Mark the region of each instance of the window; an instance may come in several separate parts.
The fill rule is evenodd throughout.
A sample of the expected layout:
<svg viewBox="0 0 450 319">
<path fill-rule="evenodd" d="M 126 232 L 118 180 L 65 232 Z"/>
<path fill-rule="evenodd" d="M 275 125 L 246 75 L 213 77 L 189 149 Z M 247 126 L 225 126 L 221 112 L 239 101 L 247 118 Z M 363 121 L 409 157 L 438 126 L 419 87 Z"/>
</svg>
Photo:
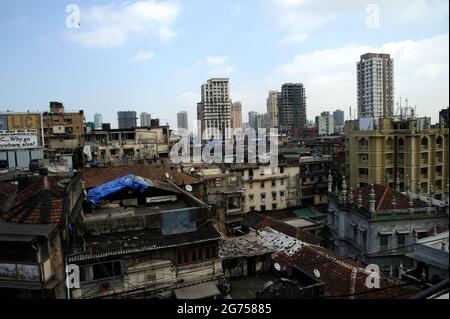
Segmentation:
<svg viewBox="0 0 450 319">
<path fill-rule="evenodd" d="M 261 200 L 264 201 L 266 200 L 266 195 L 267 194 L 263 193 L 261 195 Z"/>
<path fill-rule="evenodd" d="M 272 192 L 272 200 L 275 201 L 277 200 L 277 193 L 276 192 Z"/>
<path fill-rule="evenodd" d="M 366 247 L 367 241 L 367 231 L 365 230 L 363 231 L 361 231 L 361 235 L 362 243 L 363 247 Z"/>
<path fill-rule="evenodd" d="M 275 203 L 273 204 L 272 205 L 272 209 L 275 210 L 277 209 L 277 204 Z"/>
<path fill-rule="evenodd" d="M 252 201 L 254 200 L 254 194 L 249 194 L 249 200 Z"/>
<path fill-rule="evenodd" d="M 272 188 L 273 187 L 276 187 L 276 182 L 274 179 L 271 183 Z"/>
<path fill-rule="evenodd" d="M 398 248 L 402 248 L 402 247 L 406 246 L 406 234 L 398 234 L 397 239 Z"/>
<path fill-rule="evenodd" d="M 99 280 L 122 275 L 120 261 L 114 261 L 110 262 L 85 266 L 83 267 L 82 276 L 81 280 L 85 282 L 90 281 Z"/>
<path fill-rule="evenodd" d="M 283 198 L 284 196 L 284 191 L 280 191 L 280 197 Z"/>
<path fill-rule="evenodd" d="M 386 250 L 388 249 L 389 239 L 389 235 L 380 235 L 380 250 Z"/>
<path fill-rule="evenodd" d="M 265 205 L 261 205 L 261 208 L 260 209 L 262 212 L 266 210 L 266 206 Z"/>
<path fill-rule="evenodd" d="M 284 167 L 280 167 L 280 173 L 283 174 L 284 172 Z"/>
<path fill-rule="evenodd" d="M 359 146 L 362 148 L 367 148 L 368 146 L 368 140 L 363 138 L 363 140 L 362 138 L 359 142 Z"/>
<path fill-rule="evenodd" d="M 281 186 L 284 186 L 284 179 L 282 179 L 281 182 Z"/>
<path fill-rule="evenodd" d="M 264 188 L 265 186 L 265 182 L 261 182 L 261 188 Z"/>
</svg>

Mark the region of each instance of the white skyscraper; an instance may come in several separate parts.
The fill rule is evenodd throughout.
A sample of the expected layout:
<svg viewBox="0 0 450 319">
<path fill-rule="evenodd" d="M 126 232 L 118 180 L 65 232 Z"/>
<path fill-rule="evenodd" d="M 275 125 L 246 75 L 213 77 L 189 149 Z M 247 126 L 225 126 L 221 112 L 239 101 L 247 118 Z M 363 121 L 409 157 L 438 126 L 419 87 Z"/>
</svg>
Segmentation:
<svg viewBox="0 0 450 319">
<path fill-rule="evenodd" d="M 102 127 L 103 122 L 102 117 L 102 115 L 98 113 L 97 112 L 94 116 L 95 129 L 101 129 Z"/>
<path fill-rule="evenodd" d="M 142 112 L 140 116 L 140 126 L 143 127 L 150 127 L 151 125 L 151 114 L 150 114 L 146 112 Z"/>
<path fill-rule="evenodd" d="M 229 78 L 212 78 L 202 85 L 201 90 L 201 102 L 198 103 L 197 108 L 197 118 L 199 122 L 199 129 L 202 134 L 204 133 L 203 139 L 209 140 L 214 138 L 219 139 L 227 139 L 231 138 L 231 108 L 232 102 L 230 98 L 229 85 Z"/>
<path fill-rule="evenodd" d="M 277 91 L 269 91 L 269 94 L 267 100 L 267 114 L 269 119 L 269 123 L 268 123 L 271 128 L 277 128 L 278 126 L 278 102 L 279 92 Z"/>
<path fill-rule="evenodd" d="M 322 112 L 321 115 L 316 117 L 316 123 L 317 133 L 319 136 L 323 136 L 332 135 L 334 132 L 334 119 L 333 115 L 329 112 Z"/>
<path fill-rule="evenodd" d="M 389 54 L 368 53 L 361 56 L 360 60 L 357 64 L 357 79 L 358 101 L 358 118 L 378 118 L 394 115 L 394 63 Z"/>
<path fill-rule="evenodd" d="M 182 111 L 177 114 L 177 125 L 178 129 L 183 129 L 188 130 L 188 113 L 184 111 Z"/>
</svg>

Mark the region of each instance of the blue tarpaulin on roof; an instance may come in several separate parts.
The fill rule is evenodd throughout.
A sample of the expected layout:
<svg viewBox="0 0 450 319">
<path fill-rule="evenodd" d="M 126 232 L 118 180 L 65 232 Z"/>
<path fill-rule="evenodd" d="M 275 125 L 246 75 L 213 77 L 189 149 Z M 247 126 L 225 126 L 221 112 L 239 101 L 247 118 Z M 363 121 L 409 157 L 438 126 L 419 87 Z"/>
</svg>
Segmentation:
<svg viewBox="0 0 450 319">
<path fill-rule="evenodd" d="M 101 199 L 109 195 L 120 191 L 126 188 L 133 190 L 137 190 L 142 192 L 148 188 L 149 184 L 144 181 L 141 177 L 130 174 L 99 186 L 92 189 L 88 192 L 87 197 L 94 205 L 98 205 Z"/>
</svg>

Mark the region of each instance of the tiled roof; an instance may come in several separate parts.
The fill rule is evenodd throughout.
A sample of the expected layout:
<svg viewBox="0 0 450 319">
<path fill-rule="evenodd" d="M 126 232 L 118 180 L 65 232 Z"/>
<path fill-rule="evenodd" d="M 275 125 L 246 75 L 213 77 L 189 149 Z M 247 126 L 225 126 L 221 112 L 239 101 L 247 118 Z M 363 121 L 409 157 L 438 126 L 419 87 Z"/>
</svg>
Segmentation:
<svg viewBox="0 0 450 319">
<path fill-rule="evenodd" d="M 377 184 L 375 184 L 374 187 L 376 198 L 376 210 L 380 211 L 393 209 L 392 200 L 395 195 L 396 209 L 406 209 L 410 208 L 409 203 L 410 199 L 408 196 L 401 193 L 390 187 L 385 186 Z M 371 189 L 371 185 L 366 185 L 364 186 L 353 190 L 353 200 L 356 204 L 360 191 L 361 191 L 362 205 L 365 209 L 370 210 L 370 202 L 369 204 Z M 423 202 L 413 199 L 413 208 L 427 207 Z"/>
<path fill-rule="evenodd" d="M 8 182 L 0 182 L 0 206 L 4 205 L 7 200 L 10 199 L 10 200 L 13 198 L 11 198 L 17 191 L 17 186 Z"/>
<path fill-rule="evenodd" d="M 64 187 L 57 184 L 56 179 L 49 177 L 41 177 L 36 181 L 17 194 L 9 212 L 5 214 L 6 221 L 15 223 L 34 224 L 59 224 L 63 215 Z"/>
<path fill-rule="evenodd" d="M 309 243 L 317 244 L 320 242 L 320 238 L 310 233 L 288 224 L 281 221 L 276 220 L 270 217 L 264 217 L 264 219 L 258 223 L 255 227 L 257 229 L 261 229 L 267 227 L 269 227 L 280 232 L 284 234 L 300 240 L 304 242 Z"/>
<path fill-rule="evenodd" d="M 134 165 L 132 166 L 118 166 L 95 168 L 85 168 L 81 170 L 82 172 L 86 188 L 92 188 L 106 183 L 118 178 L 131 174 L 143 177 L 144 178 L 154 179 L 160 181 L 166 181 L 165 173 L 168 172 L 172 178 L 174 183 L 178 185 L 196 184 L 200 183 L 200 179 L 187 175 L 167 166 L 163 165 L 158 166 L 152 165 Z"/>
<path fill-rule="evenodd" d="M 380 290 L 375 288 L 371 289 L 366 287 L 366 280 L 370 273 L 366 271 L 365 266 L 357 262 L 346 259 L 324 248 L 313 245 L 306 244 L 291 257 L 283 253 L 276 254 L 275 261 L 286 268 L 289 273 L 294 267 L 324 283 L 325 296 L 328 298 L 381 299 L 405 299 L 416 294 L 417 290 L 410 287 L 392 287 L 402 285 L 400 281 L 381 275 L 380 282 Z"/>
<path fill-rule="evenodd" d="M 95 258 L 100 258 L 145 252 L 208 242 L 215 241 L 222 239 L 220 232 L 210 223 L 209 223 L 192 232 L 180 234 L 163 236 L 161 233 L 148 230 L 138 231 L 132 231 L 103 235 L 92 235 L 84 236 L 84 241 L 79 239 L 74 245 L 69 261 L 73 262 L 87 260 Z"/>
</svg>

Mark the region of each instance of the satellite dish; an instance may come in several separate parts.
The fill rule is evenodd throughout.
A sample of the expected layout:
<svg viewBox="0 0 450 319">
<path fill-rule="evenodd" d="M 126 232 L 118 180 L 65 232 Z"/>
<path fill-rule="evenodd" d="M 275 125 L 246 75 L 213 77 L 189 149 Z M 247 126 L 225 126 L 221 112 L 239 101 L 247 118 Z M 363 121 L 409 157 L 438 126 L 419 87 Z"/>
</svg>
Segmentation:
<svg viewBox="0 0 450 319">
<path fill-rule="evenodd" d="M 281 271 L 281 267 L 280 264 L 276 263 L 275 262 L 274 267 L 277 271 Z"/>
<path fill-rule="evenodd" d="M 193 191 L 193 187 L 190 185 L 186 185 L 185 187 L 188 192 L 192 192 Z"/>
<path fill-rule="evenodd" d="M 166 171 L 165 176 L 168 180 L 170 177 L 169 173 L 167 172 Z"/>
<path fill-rule="evenodd" d="M 320 271 L 318 269 L 314 269 L 314 271 L 313 271 L 315 276 L 318 278 L 320 278 Z"/>
</svg>

